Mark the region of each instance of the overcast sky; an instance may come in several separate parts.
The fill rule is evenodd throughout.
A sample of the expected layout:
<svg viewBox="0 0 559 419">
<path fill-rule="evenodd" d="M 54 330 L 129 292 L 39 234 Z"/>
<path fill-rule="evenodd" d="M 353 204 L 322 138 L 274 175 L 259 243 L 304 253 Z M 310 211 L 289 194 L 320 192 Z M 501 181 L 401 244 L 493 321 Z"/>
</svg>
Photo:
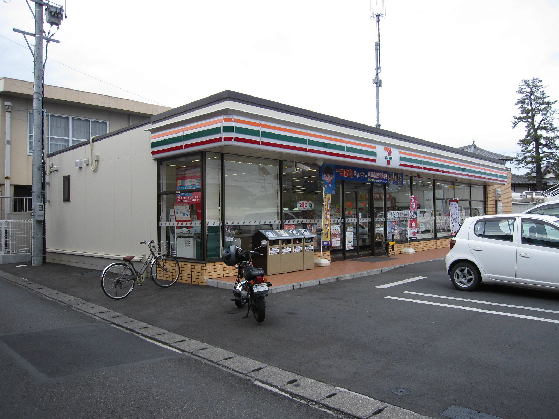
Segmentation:
<svg viewBox="0 0 559 419">
<path fill-rule="evenodd" d="M 49 44 L 45 78 L 47 84 L 176 107 L 224 90 L 231 90 L 374 126 L 376 121 L 374 74 L 376 30 L 369 0 L 285 0 L 281 1 L 245 0 L 85 1 L 61 0 L 68 14 L 54 38 L 61 42 Z M 541 78 L 551 100 L 559 99 L 559 0 L 385 0 L 386 14 L 381 20 L 381 61 L 380 118 L 381 128 L 430 141 L 457 147 L 475 142 L 481 148 L 513 156 L 519 149 L 516 142 L 525 135 L 523 128 L 512 129 L 513 116 L 518 115 L 516 91 L 522 79 Z M 0 4 L 0 76 L 33 81 L 33 61 L 23 35 L 12 32 L 13 27 L 34 33 L 33 17 L 25 0 L 4 0 Z"/>
</svg>

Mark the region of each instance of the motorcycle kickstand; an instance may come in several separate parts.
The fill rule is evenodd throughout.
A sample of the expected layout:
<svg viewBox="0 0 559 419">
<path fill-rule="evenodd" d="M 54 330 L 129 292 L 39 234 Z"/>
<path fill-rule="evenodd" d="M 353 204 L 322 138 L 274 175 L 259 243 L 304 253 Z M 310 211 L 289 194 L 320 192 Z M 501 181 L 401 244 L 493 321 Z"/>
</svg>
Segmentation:
<svg viewBox="0 0 559 419">
<path fill-rule="evenodd" d="M 247 313 L 243 318 L 243 319 L 248 318 L 248 317 L 250 313 L 250 302 L 248 302 L 247 305 L 248 308 Z"/>
</svg>

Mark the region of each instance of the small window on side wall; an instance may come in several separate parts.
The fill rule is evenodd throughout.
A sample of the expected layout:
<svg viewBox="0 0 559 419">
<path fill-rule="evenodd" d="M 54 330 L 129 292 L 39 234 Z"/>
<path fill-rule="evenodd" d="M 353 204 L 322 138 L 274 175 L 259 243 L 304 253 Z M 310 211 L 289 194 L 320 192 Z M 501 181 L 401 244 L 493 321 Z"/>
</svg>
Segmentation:
<svg viewBox="0 0 559 419">
<path fill-rule="evenodd" d="M 68 176 L 63 176 L 63 202 L 70 202 L 70 175 L 66 175 Z"/>
</svg>

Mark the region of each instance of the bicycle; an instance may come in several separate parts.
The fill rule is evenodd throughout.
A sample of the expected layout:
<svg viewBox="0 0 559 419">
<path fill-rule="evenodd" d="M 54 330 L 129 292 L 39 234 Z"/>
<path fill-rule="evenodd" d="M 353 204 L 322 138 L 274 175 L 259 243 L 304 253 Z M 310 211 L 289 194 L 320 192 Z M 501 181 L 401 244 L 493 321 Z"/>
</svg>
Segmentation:
<svg viewBox="0 0 559 419">
<path fill-rule="evenodd" d="M 133 266 L 132 261 L 135 256 L 124 256 L 122 261 L 111 263 L 104 269 L 101 275 L 101 285 L 104 292 L 108 297 L 115 299 L 120 299 L 124 298 L 130 294 L 134 288 L 135 284 L 142 285 L 148 274 L 148 266 L 150 269 L 149 274 L 156 285 L 164 288 L 169 287 L 176 283 L 180 275 L 180 267 L 176 257 L 169 255 L 162 255 L 155 241 L 143 241 L 139 244 L 146 244 L 150 251 L 139 271 Z"/>
</svg>

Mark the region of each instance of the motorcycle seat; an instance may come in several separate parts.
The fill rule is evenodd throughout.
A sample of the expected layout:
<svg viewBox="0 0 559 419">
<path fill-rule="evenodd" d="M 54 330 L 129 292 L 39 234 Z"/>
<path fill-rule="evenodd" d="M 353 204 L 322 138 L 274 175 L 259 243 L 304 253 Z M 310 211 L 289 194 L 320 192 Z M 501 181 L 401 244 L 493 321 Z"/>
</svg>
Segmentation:
<svg viewBox="0 0 559 419">
<path fill-rule="evenodd" d="M 254 277 L 262 276 L 266 275 L 264 269 L 251 266 L 247 266 L 244 270 L 244 277 L 245 279 L 249 279 L 249 277 Z"/>
</svg>

